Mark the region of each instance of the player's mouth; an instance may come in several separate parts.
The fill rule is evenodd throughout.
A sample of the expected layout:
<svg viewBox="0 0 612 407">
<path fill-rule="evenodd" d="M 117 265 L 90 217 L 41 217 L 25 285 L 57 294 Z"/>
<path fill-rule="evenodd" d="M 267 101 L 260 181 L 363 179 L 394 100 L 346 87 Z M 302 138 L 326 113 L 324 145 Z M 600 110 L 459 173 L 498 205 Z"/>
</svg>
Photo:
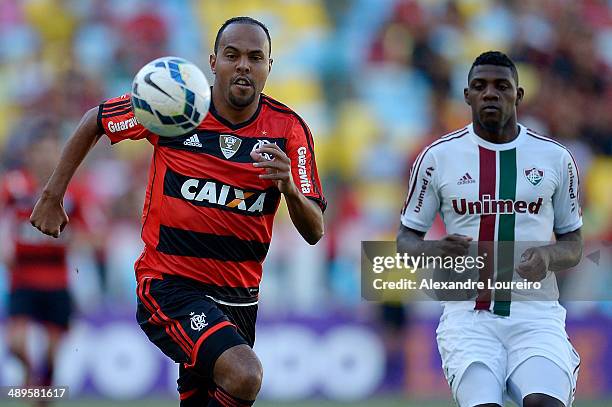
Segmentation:
<svg viewBox="0 0 612 407">
<path fill-rule="evenodd" d="M 486 113 L 500 112 L 501 110 L 502 109 L 498 106 L 494 105 L 485 105 L 487 106 L 483 106 L 481 110 Z"/>
<path fill-rule="evenodd" d="M 234 79 L 232 83 L 232 85 L 233 85 L 242 90 L 249 90 L 254 87 L 251 81 L 248 77 L 239 77 L 235 79 Z"/>
</svg>

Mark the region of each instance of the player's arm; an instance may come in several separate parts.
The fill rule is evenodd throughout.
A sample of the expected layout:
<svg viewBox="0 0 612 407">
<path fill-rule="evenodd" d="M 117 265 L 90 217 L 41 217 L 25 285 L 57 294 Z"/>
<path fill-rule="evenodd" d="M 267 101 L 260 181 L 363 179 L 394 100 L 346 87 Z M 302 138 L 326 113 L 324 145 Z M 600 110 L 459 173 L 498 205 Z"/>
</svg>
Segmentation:
<svg viewBox="0 0 612 407">
<path fill-rule="evenodd" d="M 102 132 L 97 123 L 98 107 L 91 109 L 85 113 L 73 134 L 68 141 L 62 151 L 60 160 L 43 190 L 40 198 L 36 204 L 30 218 L 31 224 L 43 233 L 57 238 L 68 222 L 68 218 L 63 207 L 63 199 L 69 183 L 81 162 L 100 138 Z"/>
<path fill-rule="evenodd" d="M 135 140 L 146 138 L 153 144 L 157 142 L 158 136 L 150 132 L 137 121 L 132 110 L 130 93 L 110 99 L 85 113 L 72 136 L 64 147 L 59 161 L 40 198 L 35 207 L 30 219 L 32 225 L 44 233 L 57 238 L 69 220 L 63 208 L 62 202 L 69 183 L 81 162 L 96 143 L 102 134 L 106 134 L 112 144 L 128 139 Z"/>
<path fill-rule="evenodd" d="M 546 277 L 547 270 L 556 272 L 566 270 L 577 265 L 580 261 L 582 257 L 582 253 L 583 243 L 581 235 L 581 230 L 578 229 L 574 231 L 562 234 L 555 234 L 556 238 L 556 243 L 549 245 L 530 248 L 525 251 L 521 258 L 521 262 L 517 268 L 518 274 L 530 281 L 539 281 Z"/>
<path fill-rule="evenodd" d="M 427 149 L 417 157 L 411 171 L 408 189 L 408 195 L 401 213 L 401 223 L 396 240 L 398 253 L 406 253 L 410 255 L 417 256 L 424 254 L 428 256 L 459 256 L 467 254 L 469 243 L 473 238 L 456 234 L 448 235 L 438 241 L 428 241 L 424 240 L 425 235 L 431 226 L 440 207 L 441 203 L 438 193 L 437 180 L 438 166 L 434 155 Z"/>
<path fill-rule="evenodd" d="M 556 234 L 556 244 L 546 247 L 550 261 L 549 264 L 549 269 L 552 271 L 561 271 L 576 266 L 580 261 L 582 257 L 583 247 L 583 242 L 581 234 L 581 229 L 576 230 L 568 233 L 560 234 Z"/>
<path fill-rule="evenodd" d="M 432 241 L 424 240 L 425 233 L 408 227 L 402 224 L 400 226 L 396 240 L 398 253 L 406 253 L 413 256 L 425 255 L 426 256 L 463 256 L 467 254 L 471 240 L 472 242 L 472 237 L 455 234 L 450 234 L 437 241 Z"/>
<path fill-rule="evenodd" d="M 322 209 L 316 202 L 302 194 L 295 183 L 292 173 L 290 158 L 275 144 L 268 144 L 251 153 L 252 158 L 255 160 L 254 166 L 260 168 L 266 169 L 266 173 L 259 175 L 260 178 L 275 181 L 280 192 L 284 195 L 290 217 L 294 225 L 303 238 L 311 245 L 316 244 L 322 237 L 324 233 L 324 223 Z M 275 158 L 271 160 L 266 160 L 262 154 L 267 154 Z"/>
</svg>

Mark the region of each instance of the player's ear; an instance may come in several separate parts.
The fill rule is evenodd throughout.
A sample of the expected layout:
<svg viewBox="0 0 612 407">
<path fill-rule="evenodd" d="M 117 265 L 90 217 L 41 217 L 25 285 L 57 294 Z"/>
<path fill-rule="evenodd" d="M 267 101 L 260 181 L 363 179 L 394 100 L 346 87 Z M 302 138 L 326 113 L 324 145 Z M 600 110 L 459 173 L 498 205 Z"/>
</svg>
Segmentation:
<svg viewBox="0 0 612 407">
<path fill-rule="evenodd" d="M 209 59 L 209 63 L 213 74 L 216 74 L 216 55 L 214 54 L 210 54 Z"/>
<path fill-rule="evenodd" d="M 471 106 L 471 104 L 468 97 L 468 88 L 464 88 L 464 100 L 466 103 L 466 104 Z"/>
<path fill-rule="evenodd" d="M 522 87 L 518 87 L 517 92 L 516 105 L 517 107 L 522 100 L 523 100 L 524 94 L 524 90 Z"/>
<path fill-rule="evenodd" d="M 269 58 L 269 72 L 270 72 L 272 67 L 273 61 L 273 59 L 271 58 Z"/>
</svg>

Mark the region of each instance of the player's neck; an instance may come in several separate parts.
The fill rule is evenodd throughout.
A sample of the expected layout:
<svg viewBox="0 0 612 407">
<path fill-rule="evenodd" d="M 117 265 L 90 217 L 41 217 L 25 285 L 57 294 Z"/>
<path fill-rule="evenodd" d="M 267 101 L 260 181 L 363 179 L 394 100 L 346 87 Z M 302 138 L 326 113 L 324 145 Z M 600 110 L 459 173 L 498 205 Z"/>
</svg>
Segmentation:
<svg viewBox="0 0 612 407">
<path fill-rule="evenodd" d="M 520 130 L 517 123 L 516 118 L 512 118 L 502 127 L 494 129 L 490 128 L 486 128 L 483 126 L 476 120 L 473 121 L 473 128 L 475 134 L 486 141 L 497 144 L 502 144 L 511 142 L 518 137 Z"/>
<path fill-rule="evenodd" d="M 224 119 L 233 124 L 239 124 L 248 121 L 257 111 L 259 103 L 259 95 L 251 105 L 241 109 L 237 109 L 229 104 L 224 98 L 220 90 L 217 90 L 213 85 L 212 98 L 212 104 L 216 113 Z"/>
</svg>

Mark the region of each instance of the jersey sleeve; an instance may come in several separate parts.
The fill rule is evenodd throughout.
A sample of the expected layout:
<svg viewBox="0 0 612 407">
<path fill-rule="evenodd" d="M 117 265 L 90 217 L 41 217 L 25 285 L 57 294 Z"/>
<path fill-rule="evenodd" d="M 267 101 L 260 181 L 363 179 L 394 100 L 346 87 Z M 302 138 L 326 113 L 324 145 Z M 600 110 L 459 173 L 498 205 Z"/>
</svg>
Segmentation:
<svg viewBox="0 0 612 407">
<path fill-rule="evenodd" d="M 293 125 L 287 141 L 286 153 L 291 160 L 292 174 L 296 185 L 303 195 L 313 200 L 325 211 L 327 202 L 323 194 L 321 185 L 318 174 L 315 157 L 314 148 L 314 142 L 309 129 L 305 123 L 301 118 L 297 118 Z"/>
<path fill-rule="evenodd" d="M 114 144 L 126 139 L 137 140 L 145 138 L 153 144 L 156 144 L 159 136 L 153 133 L 140 124 L 134 115 L 131 104 L 131 94 L 124 94 L 124 95 L 110 99 L 99 105 L 98 116 L 98 126 L 103 133 L 107 135 L 113 145 Z"/>
<path fill-rule="evenodd" d="M 403 208 L 401 214 L 401 223 L 405 226 L 412 229 L 423 232 L 427 232 L 433 224 L 436 215 L 440 207 L 440 201 L 437 187 L 436 174 L 437 168 L 433 154 L 426 150 L 418 156 L 410 172 L 408 194 Z"/>
<path fill-rule="evenodd" d="M 557 234 L 562 234 L 574 231 L 582 226 L 582 212 L 580 206 L 579 188 L 580 186 L 578 170 L 574 160 L 570 153 L 566 150 L 564 150 L 558 186 L 553 195 L 552 200 L 554 212 L 554 232 Z"/>
</svg>

